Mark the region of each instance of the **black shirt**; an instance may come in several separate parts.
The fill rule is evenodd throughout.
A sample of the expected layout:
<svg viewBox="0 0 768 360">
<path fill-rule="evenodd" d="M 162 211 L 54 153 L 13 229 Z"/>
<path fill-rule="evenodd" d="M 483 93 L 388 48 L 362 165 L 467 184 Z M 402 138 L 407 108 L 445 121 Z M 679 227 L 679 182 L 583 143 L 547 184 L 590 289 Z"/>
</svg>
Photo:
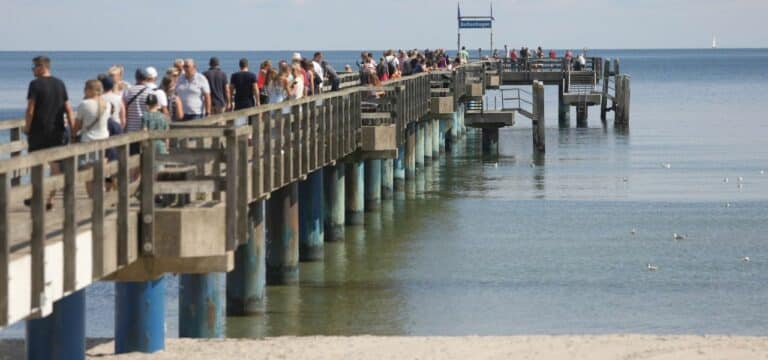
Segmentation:
<svg viewBox="0 0 768 360">
<path fill-rule="evenodd" d="M 213 106 L 224 107 L 226 103 L 225 94 L 225 89 L 227 85 L 227 78 L 226 74 L 218 68 L 212 68 L 202 74 L 207 78 L 209 83 L 211 94 L 211 101 Z"/>
<path fill-rule="evenodd" d="M 62 145 L 62 139 L 66 128 L 64 122 L 65 104 L 68 100 L 68 96 L 64 83 L 56 77 L 39 77 L 29 83 L 27 100 L 34 100 L 34 112 L 30 128 L 29 137 L 29 143 L 30 151 L 44 147 Z"/>
<path fill-rule="evenodd" d="M 231 74 L 231 83 L 235 91 L 234 97 L 235 105 L 235 109 L 241 109 L 255 106 L 253 88 L 257 81 L 257 77 L 253 72 L 247 71 L 242 71 Z"/>
</svg>

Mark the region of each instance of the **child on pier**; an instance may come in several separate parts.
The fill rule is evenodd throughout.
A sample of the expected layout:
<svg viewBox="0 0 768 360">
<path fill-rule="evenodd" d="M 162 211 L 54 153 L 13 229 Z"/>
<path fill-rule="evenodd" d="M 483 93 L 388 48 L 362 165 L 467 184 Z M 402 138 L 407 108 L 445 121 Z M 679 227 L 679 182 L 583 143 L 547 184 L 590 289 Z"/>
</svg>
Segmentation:
<svg viewBox="0 0 768 360">
<path fill-rule="evenodd" d="M 159 110 L 158 98 L 153 94 L 149 94 L 146 100 L 146 104 L 148 108 L 148 112 L 143 115 L 141 119 L 142 128 L 146 131 L 156 131 L 160 130 L 164 131 L 170 129 L 166 117 Z M 155 141 L 155 154 L 168 154 L 167 145 L 167 139 Z"/>
</svg>

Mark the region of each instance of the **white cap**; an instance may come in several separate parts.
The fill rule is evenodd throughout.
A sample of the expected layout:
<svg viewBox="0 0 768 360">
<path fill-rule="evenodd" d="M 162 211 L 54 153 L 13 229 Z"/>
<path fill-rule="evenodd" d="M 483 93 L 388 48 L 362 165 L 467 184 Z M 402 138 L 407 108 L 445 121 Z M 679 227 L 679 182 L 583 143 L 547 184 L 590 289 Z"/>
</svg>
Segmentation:
<svg viewBox="0 0 768 360">
<path fill-rule="evenodd" d="M 154 67 L 150 66 L 145 69 L 145 72 L 147 76 L 147 78 L 155 79 L 158 77 L 158 73 L 157 71 Z"/>
<path fill-rule="evenodd" d="M 294 54 L 293 52 L 292 60 L 300 60 L 298 61 L 302 60 L 302 57 L 300 53 L 299 52 L 295 52 Z"/>
</svg>

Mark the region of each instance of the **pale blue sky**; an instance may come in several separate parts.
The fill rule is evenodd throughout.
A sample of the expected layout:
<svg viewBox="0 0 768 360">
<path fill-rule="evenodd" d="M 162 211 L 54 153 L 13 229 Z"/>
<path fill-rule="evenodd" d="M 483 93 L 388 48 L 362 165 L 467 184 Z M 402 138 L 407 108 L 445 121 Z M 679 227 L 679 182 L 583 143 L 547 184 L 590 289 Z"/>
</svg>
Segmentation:
<svg viewBox="0 0 768 360">
<path fill-rule="evenodd" d="M 456 2 L 440 0 L 386 0 L 364 1 L 332 0 L 182 0 L 0 0 L 0 50 L 261 50 L 316 49 L 333 50 L 442 47 L 453 49 L 456 43 Z M 768 47 L 768 0 L 504 0 L 494 2 L 496 19 L 496 43 L 500 49 L 505 43 L 517 47 L 523 44 L 548 48 L 708 48 L 714 33 L 721 47 Z M 462 15 L 484 15 L 488 13 L 489 1 L 465 0 L 462 4 Z M 466 45 L 471 48 L 488 47 L 487 31 L 464 31 Z"/>
</svg>

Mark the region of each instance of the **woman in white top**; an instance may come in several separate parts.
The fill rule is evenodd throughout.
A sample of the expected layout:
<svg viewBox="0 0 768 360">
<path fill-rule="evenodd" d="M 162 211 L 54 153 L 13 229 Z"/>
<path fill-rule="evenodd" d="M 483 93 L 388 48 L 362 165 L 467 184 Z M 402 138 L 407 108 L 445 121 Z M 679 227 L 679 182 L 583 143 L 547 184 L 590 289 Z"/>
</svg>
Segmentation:
<svg viewBox="0 0 768 360">
<path fill-rule="evenodd" d="M 112 114 L 112 105 L 102 97 L 103 87 L 99 80 L 87 80 L 84 91 L 85 95 L 84 101 L 78 106 L 75 124 L 75 131 L 80 133 L 80 142 L 88 142 L 98 140 L 107 139 L 109 135 L 107 123 Z"/>
<path fill-rule="evenodd" d="M 291 84 L 292 99 L 300 99 L 304 97 L 305 91 L 305 83 L 303 71 L 300 63 L 297 62 L 292 64 L 292 70 L 293 80 Z"/>
<path fill-rule="evenodd" d="M 80 142 L 88 142 L 106 139 L 109 137 L 108 122 L 112 114 L 112 106 L 109 102 L 102 98 L 103 88 L 101 81 L 97 80 L 88 80 L 84 88 L 85 98 L 78 108 L 75 118 L 74 131 L 80 134 Z M 94 152 L 80 157 L 79 162 L 81 167 L 84 167 L 95 161 L 103 161 L 101 156 Z M 92 180 L 85 184 L 87 192 L 91 197 L 94 183 Z M 98 183 L 103 184 L 103 180 L 97 180 Z"/>
</svg>

